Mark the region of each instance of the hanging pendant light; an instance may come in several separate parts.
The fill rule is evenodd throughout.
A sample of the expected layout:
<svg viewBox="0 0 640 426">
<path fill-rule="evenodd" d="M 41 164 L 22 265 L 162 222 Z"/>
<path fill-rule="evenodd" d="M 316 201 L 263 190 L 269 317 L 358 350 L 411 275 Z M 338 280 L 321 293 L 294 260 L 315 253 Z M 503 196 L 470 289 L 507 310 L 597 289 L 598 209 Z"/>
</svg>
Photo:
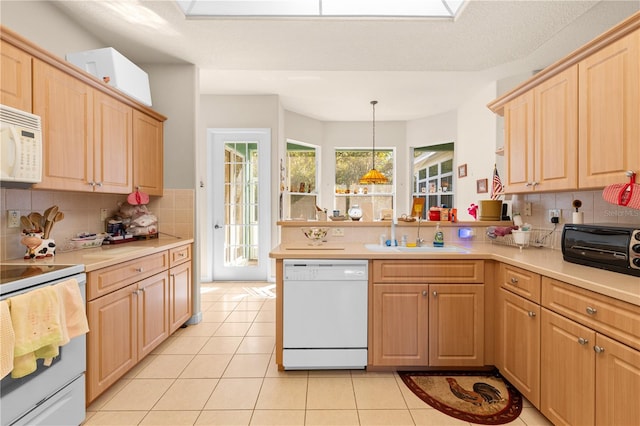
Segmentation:
<svg viewBox="0 0 640 426">
<path fill-rule="evenodd" d="M 380 172 L 375 168 L 375 105 L 379 102 L 374 100 L 370 102 L 372 106 L 373 112 L 373 134 L 372 157 L 372 168 L 364 175 L 360 179 L 359 183 L 364 185 L 371 184 L 380 184 L 387 183 L 388 179 Z"/>
</svg>

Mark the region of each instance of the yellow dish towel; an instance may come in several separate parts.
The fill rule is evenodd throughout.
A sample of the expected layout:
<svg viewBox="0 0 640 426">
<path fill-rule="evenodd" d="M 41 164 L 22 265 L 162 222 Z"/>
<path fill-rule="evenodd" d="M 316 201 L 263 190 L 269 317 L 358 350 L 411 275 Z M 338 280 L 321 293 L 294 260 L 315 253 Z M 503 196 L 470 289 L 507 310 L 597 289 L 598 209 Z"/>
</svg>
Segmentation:
<svg viewBox="0 0 640 426">
<path fill-rule="evenodd" d="M 58 293 L 61 306 L 61 324 L 63 338 L 59 344 L 64 345 L 74 338 L 89 331 L 84 302 L 76 279 L 71 279 L 54 286 Z"/>
<path fill-rule="evenodd" d="M 0 379 L 1 379 L 8 375 L 14 367 L 13 358 L 14 360 L 15 337 L 10 314 L 9 305 L 7 301 L 0 301 Z"/>
<path fill-rule="evenodd" d="M 11 374 L 13 378 L 20 378 L 33 372 L 36 368 L 36 358 L 50 358 L 58 354 L 58 345 L 62 340 L 62 330 L 60 322 L 60 305 L 57 291 L 52 286 L 48 286 L 10 298 L 10 306 L 11 318 L 16 338 L 14 353 L 14 368 Z"/>
</svg>

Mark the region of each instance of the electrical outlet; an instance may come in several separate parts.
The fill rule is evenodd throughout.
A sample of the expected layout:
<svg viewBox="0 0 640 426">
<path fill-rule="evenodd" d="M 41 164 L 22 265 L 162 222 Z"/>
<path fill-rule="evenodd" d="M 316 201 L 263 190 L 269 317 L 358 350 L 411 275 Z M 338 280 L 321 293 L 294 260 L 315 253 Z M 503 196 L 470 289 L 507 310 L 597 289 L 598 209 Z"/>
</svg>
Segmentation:
<svg viewBox="0 0 640 426">
<path fill-rule="evenodd" d="M 532 214 L 532 206 L 531 202 L 525 202 L 524 204 L 524 208 L 523 215 L 526 216 L 531 216 Z"/>
<path fill-rule="evenodd" d="M 344 237 L 344 228 L 332 228 L 332 235 L 335 236 L 340 237 Z"/>
<path fill-rule="evenodd" d="M 561 209 L 550 209 L 548 212 L 549 223 L 559 223 L 559 220 L 561 216 Z M 558 218 L 558 222 L 554 222 L 553 218 Z"/>
<path fill-rule="evenodd" d="M 100 210 L 100 219 L 101 221 L 105 221 L 107 219 L 108 211 L 108 210 L 103 208 L 103 209 Z"/>
<path fill-rule="evenodd" d="M 8 228 L 19 228 L 20 226 L 20 211 L 16 210 L 8 210 L 8 214 L 7 225 Z"/>
</svg>

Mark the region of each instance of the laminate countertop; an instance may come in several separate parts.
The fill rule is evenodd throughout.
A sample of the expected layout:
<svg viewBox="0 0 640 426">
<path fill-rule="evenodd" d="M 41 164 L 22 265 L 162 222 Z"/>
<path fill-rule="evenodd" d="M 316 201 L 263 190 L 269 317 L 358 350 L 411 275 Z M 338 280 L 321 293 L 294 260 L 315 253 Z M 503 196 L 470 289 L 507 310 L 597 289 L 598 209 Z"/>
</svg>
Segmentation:
<svg viewBox="0 0 640 426">
<path fill-rule="evenodd" d="M 161 235 L 157 238 L 148 240 L 141 240 L 119 244 L 107 245 L 103 245 L 99 247 L 62 252 L 57 250 L 55 256 L 38 259 L 13 259 L 2 261 L 2 263 L 9 264 L 61 265 L 69 265 L 84 264 L 86 273 L 99 269 L 117 264 L 177 247 L 187 244 L 193 243 L 194 240 L 189 238 L 180 238 Z"/>
<path fill-rule="evenodd" d="M 270 258 L 279 259 L 395 259 L 401 260 L 416 259 L 477 259 L 492 260 L 506 263 L 604 295 L 640 306 L 640 278 L 628 275 L 575 264 L 564 261 L 560 250 L 544 248 L 527 247 L 521 251 L 515 247 L 486 243 L 466 243 L 445 244 L 445 247 L 453 246 L 463 249 L 464 253 L 445 252 L 441 253 L 401 252 L 370 250 L 362 243 L 325 243 L 319 246 L 312 246 L 304 242 L 284 243 L 274 248 L 270 253 Z"/>
</svg>

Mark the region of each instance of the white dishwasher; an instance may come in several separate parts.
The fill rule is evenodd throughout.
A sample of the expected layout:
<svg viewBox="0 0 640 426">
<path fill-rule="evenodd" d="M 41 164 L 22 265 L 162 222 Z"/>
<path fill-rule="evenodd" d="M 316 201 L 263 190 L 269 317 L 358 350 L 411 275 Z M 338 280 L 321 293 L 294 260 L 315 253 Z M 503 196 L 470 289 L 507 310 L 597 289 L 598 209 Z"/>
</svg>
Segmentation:
<svg viewBox="0 0 640 426">
<path fill-rule="evenodd" d="M 288 259 L 283 261 L 283 368 L 288 369 L 364 369 L 367 363 L 368 260 L 302 260 Z"/>
</svg>

